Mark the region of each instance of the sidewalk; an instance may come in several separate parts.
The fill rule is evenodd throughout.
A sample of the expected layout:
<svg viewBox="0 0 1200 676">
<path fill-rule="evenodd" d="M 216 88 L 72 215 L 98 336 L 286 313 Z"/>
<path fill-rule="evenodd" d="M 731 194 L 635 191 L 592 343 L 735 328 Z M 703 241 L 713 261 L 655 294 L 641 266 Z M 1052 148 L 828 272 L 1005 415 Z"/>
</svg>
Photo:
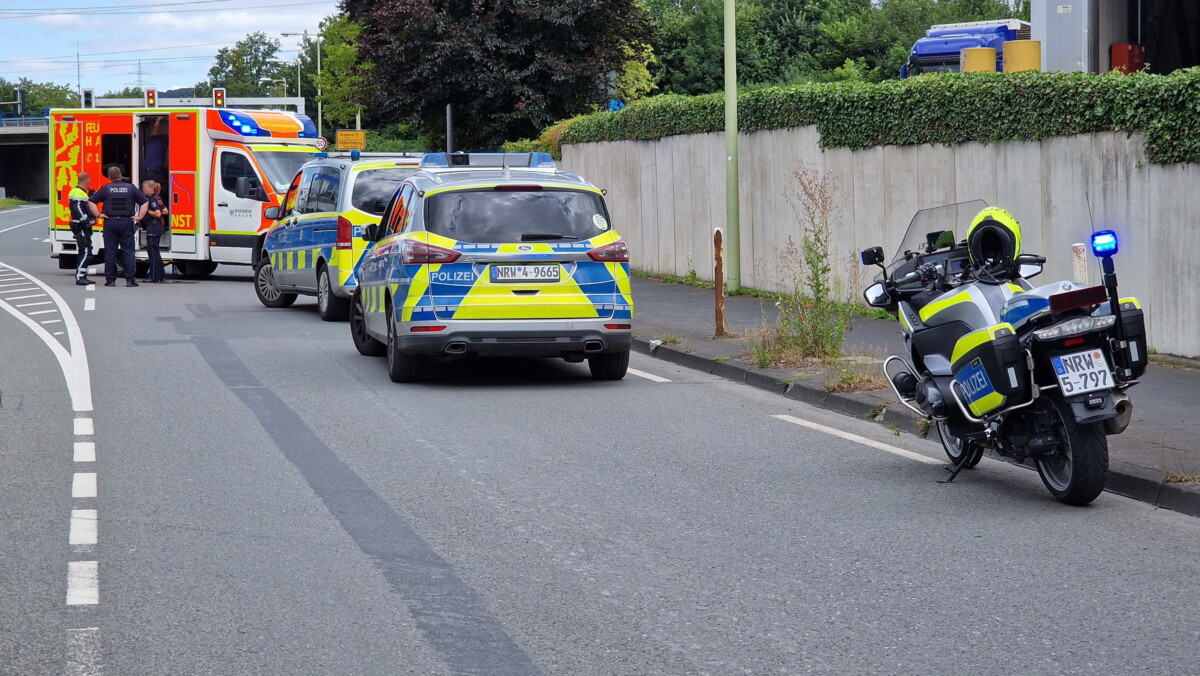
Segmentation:
<svg viewBox="0 0 1200 676">
<path fill-rule="evenodd" d="M 828 393 L 822 378 L 794 369 L 757 368 L 750 358 L 752 338 L 766 319 L 773 324 L 777 313 L 772 301 L 748 296 L 726 297 L 726 329 L 737 338 L 714 340 L 713 289 L 635 278 L 632 285 L 636 310 L 634 349 L 662 359 L 861 418 L 870 418 L 895 429 L 926 436 L 918 416 L 897 402 L 890 389 L 854 394 Z M 1200 420 L 1192 414 L 1200 405 L 1200 363 L 1167 357 L 1155 359 L 1140 383 L 1128 392 L 1135 405 L 1133 420 L 1124 434 L 1110 437 L 1110 470 L 1108 490 L 1166 508 L 1200 517 L 1200 484 L 1165 483 L 1168 474 L 1200 475 Z M 903 343 L 897 322 L 855 317 L 845 339 L 846 355 L 900 353 Z"/>
</svg>

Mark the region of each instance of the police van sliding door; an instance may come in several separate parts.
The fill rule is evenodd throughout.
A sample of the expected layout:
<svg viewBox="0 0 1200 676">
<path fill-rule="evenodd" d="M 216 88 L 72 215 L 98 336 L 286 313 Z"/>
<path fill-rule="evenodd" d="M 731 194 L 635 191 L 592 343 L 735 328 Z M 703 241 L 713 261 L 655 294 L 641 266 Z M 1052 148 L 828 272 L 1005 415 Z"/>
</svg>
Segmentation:
<svg viewBox="0 0 1200 676">
<path fill-rule="evenodd" d="M 197 250 L 196 238 L 197 216 L 197 196 L 196 192 L 200 136 L 198 130 L 197 113 L 175 113 L 170 116 L 168 131 L 168 161 L 169 191 L 165 186 L 162 193 L 167 200 L 171 236 L 170 249 L 172 253 L 194 254 Z"/>
</svg>

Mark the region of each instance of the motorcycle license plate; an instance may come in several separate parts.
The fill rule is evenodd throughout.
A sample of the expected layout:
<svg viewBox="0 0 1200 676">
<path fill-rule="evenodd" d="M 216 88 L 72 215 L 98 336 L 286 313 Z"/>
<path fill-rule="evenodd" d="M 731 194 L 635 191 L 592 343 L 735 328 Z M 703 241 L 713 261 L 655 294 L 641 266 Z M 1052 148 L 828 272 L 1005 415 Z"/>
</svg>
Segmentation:
<svg viewBox="0 0 1200 676">
<path fill-rule="evenodd" d="M 1103 353 L 1099 350 L 1090 350 L 1082 352 L 1054 357 L 1051 358 L 1061 389 L 1065 395 L 1081 394 L 1097 390 L 1111 388 L 1113 384 L 1111 373 Z"/>
<path fill-rule="evenodd" d="M 556 265 L 490 265 L 490 278 L 493 283 L 502 282 L 559 282 L 561 267 Z"/>
</svg>

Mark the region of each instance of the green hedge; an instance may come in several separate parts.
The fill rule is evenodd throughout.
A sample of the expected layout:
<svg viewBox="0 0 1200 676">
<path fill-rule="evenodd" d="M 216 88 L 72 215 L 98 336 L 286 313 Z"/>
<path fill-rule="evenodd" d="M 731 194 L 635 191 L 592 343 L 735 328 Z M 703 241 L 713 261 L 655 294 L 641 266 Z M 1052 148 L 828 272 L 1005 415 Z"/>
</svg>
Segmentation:
<svg viewBox="0 0 1200 676">
<path fill-rule="evenodd" d="M 882 145 L 947 144 L 975 141 L 986 143 L 1009 140 L 1035 141 L 1053 137 L 1105 131 L 1145 131 L 1147 158 L 1156 163 L 1200 162 L 1200 67 L 1165 75 L 1057 73 L 973 74 L 934 74 L 876 84 L 853 82 L 796 85 L 742 92 L 739 97 L 739 126 L 743 132 L 817 125 L 823 147 L 865 148 Z M 643 99 L 616 113 L 603 112 L 574 119 L 561 130 L 562 144 L 625 140 L 651 140 L 667 136 L 723 131 L 724 123 L 722 94 L 691 97 L 667 95 Z"/>
</svg>

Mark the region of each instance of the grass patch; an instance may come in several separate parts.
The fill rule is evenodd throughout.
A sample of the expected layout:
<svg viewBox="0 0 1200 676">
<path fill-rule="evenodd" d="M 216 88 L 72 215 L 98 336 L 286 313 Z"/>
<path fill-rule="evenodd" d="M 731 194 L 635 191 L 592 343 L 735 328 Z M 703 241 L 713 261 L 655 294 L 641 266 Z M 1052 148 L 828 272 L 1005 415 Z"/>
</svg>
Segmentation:
<svg viewBox="0 0 1200 676">
<path fill-rule="evenodd" d="M 14 197 L 7 197 L 0 200 L 0 208 L 28 205 L 30 202 Z"/>
<path fill-rule="evenodd" d="M 877 364 L 864 364 L 850 363 L 834 367 L 826 372 L 823 380 L 826 391 L 833 393 L 851 393 L 875 391 L 888 387 L 887 381 Z"/>
<path fill-rule="evenodd" d="M 1200 484 L 1200 475 L 1176 472 L 1168 472 L 1163 479 L 1164 483 L 1180 485 L 1191 485 Z"/>
<path fill-rule="evenodd" d="M 676 335 L 667 333 L 669 334 L 664 334 L 658 338 L 663 344 L 667 344 L 672 345 L 681 343 L 683 340 L 682 338 Z"/>
</svg>

